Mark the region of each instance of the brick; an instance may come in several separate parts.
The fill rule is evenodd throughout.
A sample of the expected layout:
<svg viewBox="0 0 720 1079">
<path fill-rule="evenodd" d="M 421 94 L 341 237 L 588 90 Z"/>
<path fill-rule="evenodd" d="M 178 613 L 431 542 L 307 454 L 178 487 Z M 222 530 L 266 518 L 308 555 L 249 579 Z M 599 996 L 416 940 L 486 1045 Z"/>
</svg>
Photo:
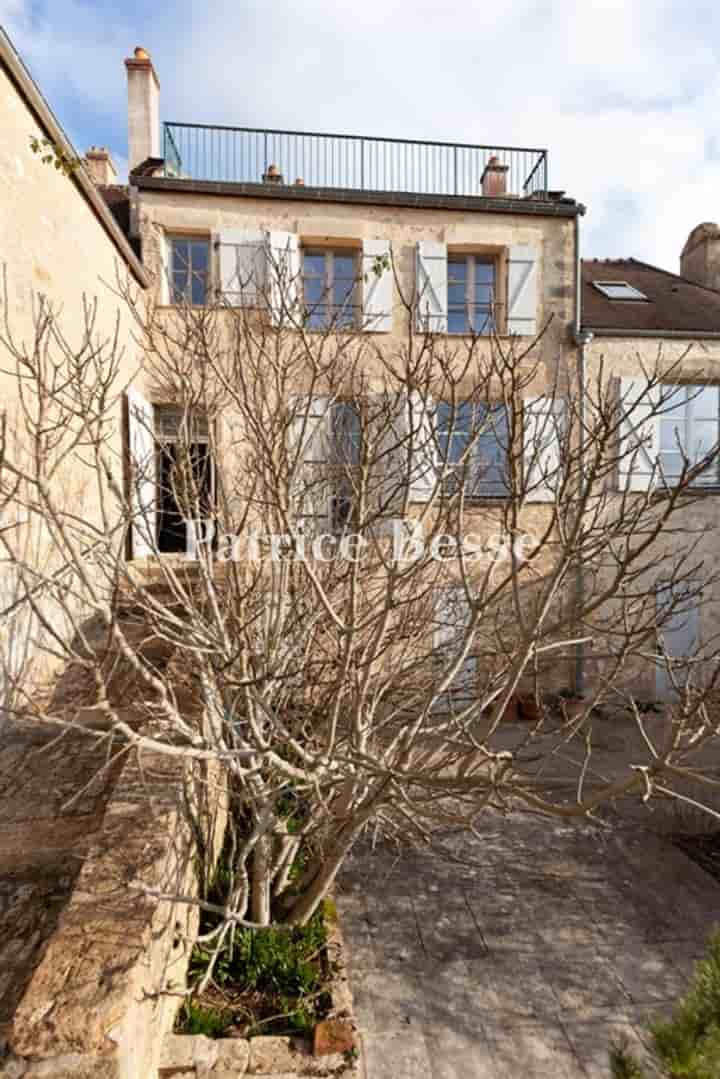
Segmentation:
<svg viewBox="0 0 720 1079">
<path fill-rule="evenodd" d="M 316 1057 L 334 1054 L 341 1054 L 354 1051 L 356 1045 L 355 1034 L 352 1024 L 346 1020 L 330 1019 L 317 1024 L 314 1031 L 313 1052 Z"/>
</svg>

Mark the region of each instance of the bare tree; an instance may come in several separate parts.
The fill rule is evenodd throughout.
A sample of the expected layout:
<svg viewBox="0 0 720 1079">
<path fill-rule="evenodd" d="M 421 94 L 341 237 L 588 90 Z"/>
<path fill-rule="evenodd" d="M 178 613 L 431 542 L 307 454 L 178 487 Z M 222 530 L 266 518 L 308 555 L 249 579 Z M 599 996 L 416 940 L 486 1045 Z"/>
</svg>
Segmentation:
<svg viewBox="0 0 720 1079">
<path fill-rule="evenodd" d="M 409 294 L 394 266 L 379 260 L 369 273 L 395 273 L 405 332 L 385 344 L 345 301 L 304 307 L 287 259 L 268 259 L 262 279 L 241 279 L 231 306 L 226 294 L 198 308 L 181 301 L 170 311 L 142 303 L 123 282 L 116 286 L 133 315 L 144 358 L 141 388 L 121 384 L 118 341 L 96 339 L 93 307 L 87 307 L 84 340 L 70 344 L 47 306 L 40 309 L 31 346 L 19 345 L 7 326 L 2 341 L 18 382 L 17 432 L 0 445 L 0 491 L 7 505 L 42 525 L 45 558 L 30 557 L 11 529 L 0 538 L 35 625 L 34 646 L 86 673 L 100 725 L 80 721 L 83 707 L 55 709 L 15 677 L 11 712 L 63 727 L 74 726 L 124 752 L 148 748 L 188 761 L 214 761 L 226 774 L 234 802 L 230 881 L 219 938 L 232 923 L 305 922 L 319 906 L 358 835 L 371 828 L 404 841 L 428 842 L 447 823 L 477 831 L 488 808 L 578 819 L 623 796 L 683 795 L 688 778 L 716 789 L 714 774 L 698 767 L 698 753 L 716 738 L 717 643 L 707 637 L 689 657 L 678 658 L 664 645 L 663 628 L 710 595 L 717 569 L 704 563 L 690 512 L 719 448 L 677 446 L 678 466 L 667 476 L 647 445 L 649 425 L 673 407 L 673 382 L 682 366 L 658 363 L 625 392 L 602 364 L 584 384 L 543 333 L 528 344 L 487 331 L 458 339 L 435 332 L 419 294 Z M 611 776 L 594 767 L 600 709 L 624 709 L 633 717 L 640 744 Z M 671 697 L 662 723 L 649 723 L 638 686 L 659 665 L 666 671 Z M 131 726 L 107 687 L 120 660 L 132 671 L 143 723 Z M 130 449 L 129 474 L 114 441 L 121 407 L 125 407 Z M 577 661 L 586 665 L 587 693 L 563 708 Z M 535 720 L 522 726 L 511 721 L 518 693 L 535 704 Z M 83 513 L 61 481 L 68 471 L 82 477 Z M 149 639 L 162 644 L 165 664 L 146 648 Z M 103 652 L 87 628 L 102 628 Z M 548 767 L 562 760 L 563 782 Z M 46 613 L 48 596 L 63 625 Z"/>
</svg>

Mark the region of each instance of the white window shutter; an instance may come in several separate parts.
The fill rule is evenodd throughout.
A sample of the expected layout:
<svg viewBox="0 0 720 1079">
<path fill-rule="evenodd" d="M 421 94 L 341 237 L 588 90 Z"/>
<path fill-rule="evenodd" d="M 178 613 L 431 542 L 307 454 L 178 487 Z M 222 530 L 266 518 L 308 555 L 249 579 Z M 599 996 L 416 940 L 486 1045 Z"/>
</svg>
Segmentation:
<svg viewBox="0 0 720 1079">
<path fill-rule="evenodd" d="M 534 246 L 524 245 L 513 245 L 509 250 L 508 285 L 508 306 L 507 329 L 508 334 L 533 335 L 537 332 L 538 274 L 538 251 Z"/>
<path fill-rule="evenodd" d="M 417 244 L 416 254 L 417 326 L 418 332 L 428 332 L 443 333 L 447 332 L 447 246 L 442 243 L 422 241 Z"/>
<path fill-rule="evenodd" d="M 270 231 L 267 235 L 267 278 L 270 306 L 273 325 L 280 327 L 297 326 L 299 319 L 299 299 L 301 291 L 301 274 L 299 242 L 296 234 L 283 231 Z"/>
<path fill-rule="evenodd" d="M 331 493 L 328 474 L 329 456 L 329 438 L 332 409 L 332 398 L 324 395 L 295 395 L 290 400 L 291 417 L 288 435 L 289 466 L 291 471 L 291 495 L 297 504 L 298 530 L 305 535 L 317 535 L 329 530 L 331 522 Z"/>
<path fill-rule="evenodd" d="M 435 427 L 435 406 L 432 398 L 413 391 L 409 397 L 408 419 L 411 424 L 412 451 L 409 467 L 410 501 L 415 502 L 426 502 L 430 500 L 437 484 L 438 474 L 437 445 Z"/>
<path fill-rule="evenodd" d="M 156 504 L 157 496 L 156 451 L 154 433 L 154 408 L 137 389 L 129 387 L 127 393 L 130 470 L 130 493 L 132 514 L 131 541 L 133 558 L 147 557 L 156 552 Z"/>
<path fill-rule="evenodd" d="M 649 388 L 646 379 L 623 378 L 619 380 L 619 405 L 621 412 L 619 451 L 619 485 L 622 490 L 648 490 L 658 478 L 657 460 L 659 449 L 659 416 L 652 412 L 660 406 L 661 391 L 658 385 Z"/>
<path fill-rule="evenodd" d="M 565 420 L 565 401 L 551 396 L 526 398 L 523 403 L 523 456 L 525 471 L 525 490 L 528 501 L 553 502 L 563 481 L 561 451 Z"/>
<path fill-rule="evenodd" d="M 453 648 L 458 648 L 467 627 L 471 614 L 464 586 L 448 586 L 437 589 L 435 596 L 435 608 L 433 634 L 433 646 L 440 659 L 445 651 L 448 660 L 453 661 Z M 452 711 L 453 706 L 464 707 L 477 697 L 478 661 L 476 655 L 466 656 L 446 692 L 446 696 L 439 703 L 439 711 L 448 706 Z"/>
<path fill-rule="evenodd" d="M 215 235 L 219 254 L 220 294 L 222 299 L 230 306 L 245 307 L 258 307 L 262 301 L 265 285 L 265 261 L 266 235 L 263 230 L 240 230 L 235 229 L 221 231 Z"/>
<path fill-rule="evenodd" d="M 375 240 L 367 239 L 363 241 L 362 263 L 363 329 L 372 332 L 391 332 L 393 313 L 393 272 L 390 263 L 390 243 L 385 240 Z M 376 262 L 378 258 L 387 260 L 387 266 L 378 274 L 376 270 Z"/>
<path fill-rule="evenodd" d="M 415 391 L 409 395 L 404 393 L 378 395 L 374 398 L 373 417 L 370 423 L 370 435 L 374 445 L 372 473 L 369 483 L 370 501 L 383 520 L 378 529 L 392 529 L 404 507 L 406 495 L 410 503 L 422 503 L 430 500 L 436 487 L 438 476 L 435 424 L 435 404 L 432 398 Z"/>
</svg>

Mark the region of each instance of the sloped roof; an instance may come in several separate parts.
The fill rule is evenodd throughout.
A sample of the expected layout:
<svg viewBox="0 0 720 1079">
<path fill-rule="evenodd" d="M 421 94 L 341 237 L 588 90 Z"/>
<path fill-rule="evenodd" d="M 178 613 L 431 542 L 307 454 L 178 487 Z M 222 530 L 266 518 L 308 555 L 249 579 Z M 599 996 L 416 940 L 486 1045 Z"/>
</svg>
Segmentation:
<svg viewBox="0 0 720 1079">
<path fill-rule="evenodd" d="M 582 260 L 582 324 L 584 328 L 602 332 L 617 331 L 621 335 L 657 333 L 720 334 L 720 292 L 694 283 L 680 276 L 632 258 L 611 260 Z M 645 295 L 647 300 L 628 300 L 610 299 L 596 287 L 595 282 L 625 282 Z"/>
<path fill-rule="evenodd" d="M 72 159 L 79 157 L 48 104 L 23 62 L 5 31 L 0 26 L 0 64 L 6 71 L 21 98 L 35 117 L 39 125 L 54 145 Z M 76 188 L 89 205 L 118 251 L 140 284 L 147 287 L 150 282 L 146 269 L 142 265 L 127 236 L 118 225 L 115 216 L 110 212 L 106 200 L 102 198 L 85 167 L 81 164 L 69 176 L 70 184 Z"/>
</svg>

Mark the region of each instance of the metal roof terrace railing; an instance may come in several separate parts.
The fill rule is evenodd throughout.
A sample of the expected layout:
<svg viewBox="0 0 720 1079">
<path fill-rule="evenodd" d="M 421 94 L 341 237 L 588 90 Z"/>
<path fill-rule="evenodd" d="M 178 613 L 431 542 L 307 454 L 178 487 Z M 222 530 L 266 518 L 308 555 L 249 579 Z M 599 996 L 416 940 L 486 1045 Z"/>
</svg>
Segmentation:
<svg viewBox="0 0 720 1079">
<path fill-rule="evenodd" d="M 544 197 L 548 191 L 547 150 L 355 136 L 167 122 L 163 124 L 163 152 L 166 176 L 205 181 L 299 183 L 325 188 L 434 195 L 508 195 L 518 197 Z"/>
</svg>

